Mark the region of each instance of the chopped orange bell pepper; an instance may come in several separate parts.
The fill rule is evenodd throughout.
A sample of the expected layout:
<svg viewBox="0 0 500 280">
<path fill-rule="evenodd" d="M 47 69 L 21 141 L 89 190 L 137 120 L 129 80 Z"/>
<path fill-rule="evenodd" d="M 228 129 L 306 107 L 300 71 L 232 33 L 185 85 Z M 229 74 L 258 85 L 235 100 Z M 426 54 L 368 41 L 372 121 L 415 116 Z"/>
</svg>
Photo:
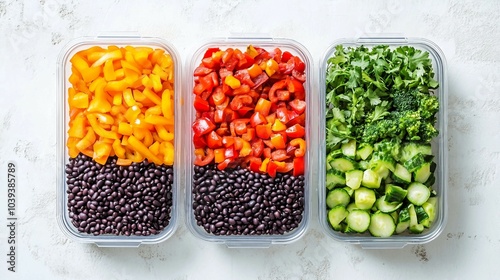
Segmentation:
<svg viewBox="0 0 500 280">
<path fill-rule="evenodd" d="M 300 138 L 296 138 L 292 140 L 291 140 L 289 144 L 290 145 L 296 147 L 298 146 L 298 148 L 294 151 L 294 155 L 297 157 L 303 157 L 305 154 L 306 147 L 306 143 L 304 139 Z"/>
<path fill-rule="evenodd" d="M 86 135 L 76 144 L 76 148 L 80 151 L 82 151 L 86 149 L 94 144 L 96 140 L 96 137 L 94 132 L 92 128 L 88 128 Z"/>
<path fill-rule="evenodd" d="M 139 140 L 132 135 L 128 137 L 128 146 L 129 146 L 134 150 L 138 152 L 144 156 L 146 158 L 158 165 L 161 165 L 163 161 L 155 155 Z"/>
</svg>

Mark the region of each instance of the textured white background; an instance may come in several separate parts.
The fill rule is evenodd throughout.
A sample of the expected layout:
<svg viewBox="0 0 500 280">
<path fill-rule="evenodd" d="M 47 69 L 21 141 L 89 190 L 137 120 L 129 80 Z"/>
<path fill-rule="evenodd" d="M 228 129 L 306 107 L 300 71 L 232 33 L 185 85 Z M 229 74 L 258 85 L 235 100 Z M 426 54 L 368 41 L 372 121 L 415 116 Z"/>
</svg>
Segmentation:
<svg viewBox="0 0 500 280">
<path fill-rule="evenodd" d="M 334 0 L 312 1 L 160 1 L 71 1 L 53 0 L 25 1 L 0 1 L 0 279 L 143 279 L 147 277 L 169 279 L 331 279 L 335 278 L 414 279 L 490 279 L 500 276 L 500 213 L 498 205 L 500 198 L 500 1 L 423 1 L 339 1 Z M 140 35 L 163 37 L 176 46 L 184 61 L 201 40 L 226 35 L 230 32 L 268 33 L 273 36 L 293 38 L 306 46 L 317 63 L 331 43 L 338 38 L 359 36 L 368 33 L 402 33 L 410 37 L 424 37 L 437 43 L 445 53 L 448 63 L 449 93 L 449 220 L 443 232 L 434 242 L 423 245 L 411 245 L 399 250 L 364 250 L 355 245 L 341 244 L 326 237 L 316 220 L 316 199 L 313 199 L 312 223 L 306 235 L 295 243 L 264 249 L 229 249 L 222 245 L 208 243 L 194 238 L 182 223 L 171 239 L 159 244 L 130 249 L 100 248 L 93 245 L 75 243 L 64 236 L 56 224 L 56 160 L 56 58 L 63 46 L 73 38 L 99 34 L 106 31 L 137 31 Z M 18 166 L 18 270 L 15 274 L 7 271 L 6 189 L 6 165 L 12 159 Z"/>
</svg>

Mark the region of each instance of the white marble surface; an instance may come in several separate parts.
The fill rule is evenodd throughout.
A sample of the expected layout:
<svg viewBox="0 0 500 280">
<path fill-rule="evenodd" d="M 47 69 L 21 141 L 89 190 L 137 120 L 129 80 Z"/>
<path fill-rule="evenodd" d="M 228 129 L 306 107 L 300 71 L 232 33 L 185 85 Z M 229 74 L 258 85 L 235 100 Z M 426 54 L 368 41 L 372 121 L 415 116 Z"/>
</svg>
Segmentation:
<svg viewBox="0 0 500 280">
<path fill-rule="evenodd" d="M 311 1 L 192 1 L 91 1 L 42 0 L 38 1 L 2 1 L 0 8 L 0 279 L 333 279 L 337 278 L 410 279 L 491 279 L 500 276 L 500 213 L 499 208 L 500 188 L 500 2 L 496 0 L 484 1 L 404 1 L 341 1 L 333 0 Z M 67 42 L 76 37 L 101 34 L 108 31 L 136 31 L 139 35 L 163 37 L 174 44 L 184 60 L 201 40 L 226 35 L 230 32 L 268 33 L 273 36 L 293 38 L 307 47 L 317 63 L 325 50 L 335 39 L 379 32 L 404 34 L 411 37 L 424 37 L 437 43 L 445 53 L 448 63 L 449 93 L 449 219 L 443 233 L 432 242 L 424 245 L 411 245 L 399 250 L 365 250 L 355 245 L 341 244 L 326 237 L 315 218 L 317 201 L 313 199 L 312 223 L 306 235 L 295 243 L 264 249 L 232 249 L 198 240 L 181 224 L 174 236 L 160 244 L 130 249 L 100 248 L 93 245 L 75 243 L 62 234 L 56 223 L 56 161 L 56 57 Z M 6 183 L 6 164 L 14 160 L 18 167 L 18 192 L 17 273 L 7 272 Z"/>
</svg>

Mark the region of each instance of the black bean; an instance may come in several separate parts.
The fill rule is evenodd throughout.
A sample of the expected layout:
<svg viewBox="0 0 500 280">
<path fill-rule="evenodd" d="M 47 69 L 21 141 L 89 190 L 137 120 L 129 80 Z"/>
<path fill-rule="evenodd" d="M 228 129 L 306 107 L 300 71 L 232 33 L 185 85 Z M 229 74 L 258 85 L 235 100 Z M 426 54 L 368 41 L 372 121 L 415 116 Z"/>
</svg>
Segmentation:
<svg viewBox="0 0 500 280">
<path fill-rule="evenodd" d="M 104 166 L 99 165 L 90 158 L 79 154 L 76 158 L 69 159 L 66 169 L 66 175 L 69 216 L 73 225 L 81 232 L 96 235 L 104 234 L 127 235 L 145 235 L 158 234 L 169 224 L 172 201 L 173 167 L 169 166 L 157 166 L 146 161 L 139 163 L 134 163 L 127 167 L 116 165 L 116 157 L 111 157 Z"/>
<path fill-rule="evenodd" d="M 219 171 L 214 163 L 203 167 L 195 166 L 192 181 L 193 212 L 197 224 L 201 226 L 209 233 L 216 235 L 242 235 L 283 234 L 297 228 L 301 222 L 304 209 L 304 176 L 295 177 L 288 174 L 278 174 L 274 179 L 266 174 L 255 173 L 244 168 L 239 167 Z"/>
</svg>

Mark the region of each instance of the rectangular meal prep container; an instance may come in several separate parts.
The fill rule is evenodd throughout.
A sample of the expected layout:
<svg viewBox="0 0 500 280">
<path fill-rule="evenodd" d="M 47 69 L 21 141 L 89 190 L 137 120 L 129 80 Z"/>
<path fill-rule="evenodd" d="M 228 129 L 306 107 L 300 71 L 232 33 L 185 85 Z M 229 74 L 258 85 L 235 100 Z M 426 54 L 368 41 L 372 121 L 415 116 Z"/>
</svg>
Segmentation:
<svg viewBox="0 0 500 280">
<path fill-rule="evenodd" d="M 185 121 L 183 135 L 188 136 L 184 145 L 187 163 L 185 171 L 186 185 L 186 219 L 189 230 L 197 237 L 206 241 L 225 244 L 229 248 L 266 248 L 274 244 L 285 244 L 298 240 L 305 232 L 309 223 L 311 209 L 310 204 L 311 186 L 313 165 L 310 150 L 314 148 L 311 126 L 316 120 L 315 111 L 317 106 L 313 97 L 312 87 L 313 79 L 313 65 L 311 57 L 306 48 L 294 40 L 282 38 L 273 38 L 265 36 L 253 37 L 247 37 L 235 36 L 237 37 L 216 38 L 206 41 L 187 58 L 185 70 L 186 88 L 185 102 L 183 104 L 183 109 Z M 206 50 L 210 48 L 219 48 L 223 50 L 230 48 L 239 49 L 244 52 L 249 44 L 270 51 L 278 47 L 284 52 L 288 51 L 294 55 L 300 57 L 306 66 L 305 71 L 307 78 L 304 84 L 307 105 L 306 114 L 306 134 L 307 148 L 305 157 L 304 206 L 301 223 L 294 229 L 283 234 L 243 235 L 236 234 L 230 235 L 217 235 L 207 232 L 203 227 L 198 225 L 193 211 L 193 194 L 194 152 L 192 124 L 195 119 L 195 111 L 193 107 L 194 96 L 193 92 L 194 82 L 193 72 L 200 64 Z"/>
<path fill-rule="evenodd" d="M 181 116 L 179 106 L 182 87 L 182 68 L 180 56 L 174 46 L 166 40 L 154 37 L 141 37 L 133 34 L 110 35 L 78 38 L 68 43 L 60 52 L 57 62 L 57 144 L 57 206 L 57 221 L 62 232 L 69 238 L 78 242 L 95 244 L 100 247 L 136 247 L 142 244 L 154 244 L 164 241 L 173 235 L 178 225 L 178 206 L 179 186 L 181 182 L 182 172 L 180 150 L 180 136 Z M 173 182 L 171 191 L 172 203 L 169 223 L 160 232 L 146 236 L 132 234 L 128 236 L 124 235 L 106 234 L 97 235 L 79 232 L 77 228 L 72 224 L 67 205 L 68 201 L 66 176 L 65 169 L 69 161 L 68 149 L 66 143 L 68 136 L 69 107 L 68 102 L 68 89 L 71 85 L 68 80 L 72 72 L 70 59 L 75 53 L 98 45 L 103 48 L 110 46 L 124 47 L 128 46 L 137 47 L 147 47 L 164 50 L 171 57 L 174 68 L 174 110 L 175 114 L 174 125 L 174 149 Z"/>
<path fill-rule="evenodd" d="M 319 166 L 318 191 L 319 221 L 327 235 L 337 241 L 354 244 L 359 244 L 362 248 L 373 249 L 393 249 L 402 248 L 409 244 L 423 244 L 431 241 L 440 235 L 446 224 L 448 212 L 447 192 L 448 168 L 447 125 L 447 109 L 448 87 L 446 63 L 444 54 L 436 44 L 426 39 L 418 38 L 394 37 L 390 36 L 384 37 L 345 38 L 334 41 L 326 51 L 320 62 L 319 84 L 321 99 L 320 108 L 321 112 L 319 136 Z M 434 160 L 437 165 L 435 173 L 436 178 L 433 188 L 437 193 L 437 210 L 435 219 L 431 227 L 418 234 L 404 233 L 385 238 L 371 236 L 368 232 L 361 234 L 351 234 L 335 231 L 328 222 L 326 200 L 327 190 L 325 181 L 326 159 L 325 132 L 326 80 L 327 62 L 330 57 L 334 55 L 335 49 L 339 45 L 346 47 L 356 47 L 363 46 L 370 48 L 379 45 L 387 45 L 391 48 L 402 46 L 411 46 L 429 53 L 435 75 L 434 78 L 440 85 L 434 92 L 440 102 L 440 108 L 437 117 L 436 127 L 439 131 L 439 135 L 431 141 Z"/>
</svg>

